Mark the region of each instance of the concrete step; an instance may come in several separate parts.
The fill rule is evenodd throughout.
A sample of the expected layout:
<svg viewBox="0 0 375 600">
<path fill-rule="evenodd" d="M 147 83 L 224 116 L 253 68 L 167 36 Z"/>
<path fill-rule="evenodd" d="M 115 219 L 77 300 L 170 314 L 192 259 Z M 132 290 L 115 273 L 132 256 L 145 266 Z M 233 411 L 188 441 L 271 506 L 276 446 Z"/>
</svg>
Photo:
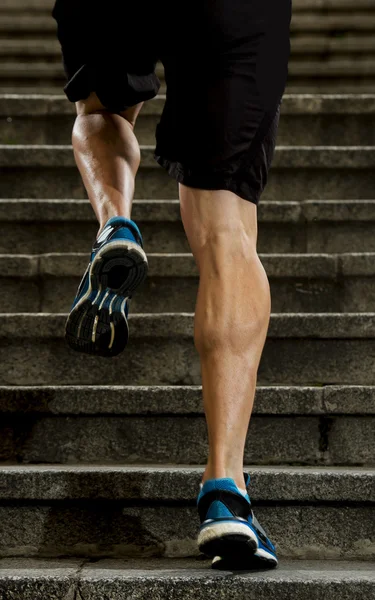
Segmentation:
<svg viewBox="0 0 375 600">
<path fill-rule="evenodd" d="M 60 600 L 64 598 L 81 598 L 85 600 L 96 600 L 99 596 L 111 600 L 134 597 L 147 598 L 151 588 L 155 598 L 189 600 L 193 597 L 199 600 L 204 600 L 208 597 L 219 597 L 228 600 L 255 600 L 260 597 L 266 600 L 277 598 L 281 600 L 310 600 L 314 597 L 329 600 L 341 600 L 346 597 L 355 600 L 369 599 L 374 595 L 375 577 L 370 563 L 363 562 L 307 561 L 284 561 L 276 571 L 238 573 L 227 571 L 221 572 L 212 570 L 210 561 L 198 557 L 189 559 L 134 559 L 120 560 L 110 559 L 91 562 L 77 559 L 4 559 L 0 561 L 0 589 L 4 600 L 46 600 Z"/>
<path fill-rule="evenodd" d="M 280 313 L 296 313 L 300 312 L 319 313 L 372 312 L 375 308 L 375 253 L 349 253 L 342 254 L 261 254 L 260 258 L 266 270 L 271 286 L 273 311 Z M 2 292 L 0 299 L 0 312 L 11 313 L 27 312 L 32 313 L 38 312 L 55 313 L 68 312 L 90 257 L 86 254 L 0 255 L 0 284 Z M 191 254 L 149 254 L 149 277 L 132 301 L 132 310 L 139 313 L 194 312 L 198 287 L 198 270 Z"/>
<path fill-rule="evenodd" d="M 332 198 L 353 199 L 371 198 L 374 190 L 373 170 L 375 163 L 375 146 L 361 147 L 316 147 L 280 146 L 276 150 L 268 185 L 263 196 L 263 200 L 301 200 L 308 189 L 310 199 Z M 81 198 L 85 196 L 82 182 L 75 164 L 71 146 L 15 146 L 0 145 L 0 168 L 2 168 L 2 179 L 1 196 L 11 198 Z M 136 184 L 135 198 L 176 199 L 177 184 L 153 159 L 154 148 L 142 145 L 142 161 Z"/>
<path fill-rule="evenodd" d="M 375 40 L 373 34 L 353 33 L 343 34 L 337 37 L 332 37 L 330 32 L 316 32 L 308 34 L 300 34 L 292 37 L 291 42 L 292 55 L 295 59 L 300 55 L 305 55 L 309 54 L 313 56 L 320 55 L 324 55 L 324 59 L 331 55 L 336 55 L 347 54 L 352 56 L 358 54 L 375 53 Z M 0 43 L 0 53 L 1 51 L 1 41 Z"/>
<path fill-rule="evenodd" d="M 323 597 L 327 600 L 341 600 L 346 597 L 355 600 L 370 599 L 374 593 L 375 577 L 370 564 L 365 562 L 305 561 L 284 561 L 276 571 L 252 572 L 213 571 L 210 567 L 210 561 L 199 559 L 134 559 L 120 560 L 110 559 L 94 562 L 69 559 L 3 559 L 0 563 L 0 586 L 4 600 L 44 600 L 47 592 L 49 600 L 74 597 L 95 600 L 100 596 L 109 600 L 134 596 L 146 599 L 151 588 L 156 598 L 189 600 L 193 597 L 199 600 L 217 596 L 229 600 L 255 600 L 260 597 L 269 600 L 276 598 L 283 600 L 310 600 L 314 597 Z"/>
<path fill-rule="evenodd" d="M 151 465 L 143 466 L 126 465 L 118 466 L 60 466 L 52 465 L 38 466 L 0 466 L 0 556 L 130 556 L 194 556 L 198 554 L 196 539 L 199 522 L 195 503 L 204 467 Z M 375 469 L 310 467 L 245 467 L 252 475 L 251 493 L 258 518 L 269 532 L 277 546 L 280 558 L 304 558 L 375 560 L 374 537 Z"/>
<path fill-rule="evenodd" d="M 325 77 L 315 78 L 301 77 L 293 81 L 289 80 L 286 91 L 292 94 L 343 94 L 375 94 L 375 77 L 357 78 L 353 77 L 343 78 L 329 78 Z M 1 88 L 2 93 L 6 93 L 6 88 Z M 20 93 L 18 89 L 16 90 L 13 88 L 12 92 Z M 28 89 L 25 93 L 32 90 Z"/>
<path fill-rule="evenodd" d="M 206 427 L 204 418 L 201 388 L 196 386 L 158 387 L 93 387 L 0 387 L 0 461 L 24 463 L 127 463 L 131 464 L 162 463 L 204 464 L 208 451 Z M 375 466 L 375 387 L 332 386 L 320 387 L 258 387 L 254 410 L 245 449 L 245 463 L 261 465 L 334 465 Z"/>
<path fill-rule="evenodd" d="M 375 145 L 375 129 L 372 125 L 375 115 L 375 95 L 292 95 L 286 94 L 283 100 L 278 139 L 279 145 Z M 1 95 L 0 100 L 0 144 L 70 144 L 71 134 L 75 116 L 75 108 L 64 96 L 22 95 Z M 137 123 L 136 132 L 141 144 L 154 144 L 156 126 L 159 121 L 165 100 L 165 96 L 159 96 L 144 105 Z"/>
<path fill-rule="evenodd" d="M 346 32 L 353 31 L 357 31 L 366 32 L 375 30 L 375 16 L 374 5 L 371 9 L 365 10 L 356 10 L 354 13 L 352 9 L 345 11 L 331 11 L 313 12 L 307 11 L 294 13 L 292 18 L 291 29 L 292 33 L 307 32 L 320 32 L 325 31 L 338 32 L 342 31 Z"/>
<path fill-rule="evenodd" d="M 353 77 L 363 78 L 368 77 L 374 77 L 375 73 L 375 68 L 374 57 L 362 58 L 355 57 L 351 58 L 337 57 L 333 56 L 328 59 L 319 61 L 313 60 L 306 61 L 301 59 L 298 61 L 290 61 L 290 78 L 295 80 L 298 76 L 305 77 L 315 78 L 326 77 L 336 77 L 338 78 Z"/>
<path fill-rule="evenodd" d="M 373 234 L 375 225 L 375 201 L 311 200 L 296 202 L 285 201 L 275 202 L 261 200 L 258 211 L 259 230 L 258 251 L 262 253 L 308 253 L 375 252 L 375 238 Z M 88 253 L 97 234 L 98 224 L 88 200 L 56 200 L 0 199 L 0 254 L 39 254 L 66 251 Z M 156 253 L 190 252 L 181 222 L 178 200 L 136 200 L 133 205 L 133 217 L 141 228 L 147 252 Z"/>
<path fill-rule="evenodd" d="M 114 383 L 124 385 L 200 385 L 200 368 L 192 337 L 193 327 L 193 314 L 164 314 L 132 315 L 130 319 L 131 340 L 129 349 L 123 354 L 109 361 L 77 353 L 68 349 L 63 339 L 63 334 L 66 315 L 40 314 L 1 314 L 0 319 L 0 385 L 105 385 Z M 259 384 L 350 384 L 371 385 L 375 383 L 373 360 L 375 349 L 375 313 L 341 314 L 291 314 L 273 314 L 259 373 Z"/>
</svg>

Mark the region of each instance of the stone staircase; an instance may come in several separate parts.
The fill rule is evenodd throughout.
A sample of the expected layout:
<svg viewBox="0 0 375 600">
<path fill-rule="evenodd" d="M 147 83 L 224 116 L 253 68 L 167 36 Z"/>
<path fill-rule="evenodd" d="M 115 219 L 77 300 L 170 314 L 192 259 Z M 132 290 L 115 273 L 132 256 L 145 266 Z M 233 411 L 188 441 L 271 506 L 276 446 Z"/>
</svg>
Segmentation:
<svg viewBox="0 0 375 600">
<path fill-rule="evenodd" d="M 324 0 L 293 0 L 292 39 L 292 51 L 288 89 L 291 92 L 375 92 L 375 0 Z M 0 93 L 16 91 L 30 92 L 38 88 L 39 92 L 60 93 L 64 80 L 59 49 L 55 33 L 55 24 L 50 15 L 55 0 L 2 0 L 0 7 Z M 159 75 L 163 79 L 162 68 Z"/>
<path fill-rule="evenodd" d="M 144 106 L 136 128 L 143 149 L 133 214 L 143 233 L 150 264 L 150 276 L 132 303 L 130 346 L 121 357 L 109 360 L 80 356 L 69 350 L 63 340 L 64 321 L 87 261 L 97 227 L 74 163 L 70 142 L 74 109 L 61 95 L 62 73 L 49 0 L 2 0 L 0 4 L 0 91 L 0 115 L 0 600 L 233 599 L 240 600 L 375 600 L 375 104 L 375 86 L 375 0 L 358 0 L 354 11 L 351 0 L 294 0 L 290 91 L 284 98 L 277 150 L 268 188 L 259 207 L 259 251 L 271 282 L 273 315 L 259 373 L 259 385 L 245 453 L 256 513 L 276 543 L 281 561 L 278 571 L 232 575 L 213 571 L 195 547 L 198 524 L 195 501 L 208 446 L 202 403 L 198 359 L 193 346 L 192 323 L 198 277 L 180 222 L 176 184 L 152 161 L 154 133 L 165 100 L 162 95 Z M 310 94 L 316 91 L 362 91 L 358 95 Z"/>
<path fill-rule="evenodd" d="M 137 184 L 134 217 L 142 229 L 150 263 L 150 277 L 132 303 L 130 348 L 112 361 L 76 355 L 62 341 L 65 317 L 86 263 L 97 226 L 75 167 L 69 142 L 74 108 L 60 96 L 0 96 L 0 515 L 0 599 L 5 600 L 75 600 L 131 598 L 233 598 L 358 600 L 375 598 L 375 311 L 375 176 L 375 95 L 286 95 L 277 149 L 269 186 L 259 209 L 259 251 L 270 278 L 274 309 L 259 374 L 259 386 L 244 459 L 252 475 L 252 494 L 257 514 L 277 544 L 282 566 L 275 572 L 232 575 L 209 570 L 210 563 L 198 555 L 195 541 L 198 524 L 195 499 L 208 447 L 201 396 L 199 366 L 192 339 L 193 310 L 198 280 L 180 222 L 176 185 L 152 160 L 153 131 L 164 101 L 162 96 L 147 104 L 136 127 L 142 146 L 142 163 Z"/>
</svg>

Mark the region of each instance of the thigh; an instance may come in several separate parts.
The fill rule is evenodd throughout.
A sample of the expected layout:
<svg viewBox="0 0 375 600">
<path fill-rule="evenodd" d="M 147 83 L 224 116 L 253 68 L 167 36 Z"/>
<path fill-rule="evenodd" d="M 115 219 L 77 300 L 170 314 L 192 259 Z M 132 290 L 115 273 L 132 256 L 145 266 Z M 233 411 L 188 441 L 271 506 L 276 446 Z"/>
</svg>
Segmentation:
<svg viewBox="0 0 375 600">
<path fill-rule="evenodd" d="M 189 186 L 207 189 L 227 189 L 256 202 L 264 187 L 275 143 L 280 102 L 285 89 L 290 49 L 289 32 L 291 13 L 290 0 L 203 0 L 199 4 L 193 1 L 195 19 L 186 20 L 187 25 L 180 25 L 174 37 L 173 51 L 163 53 L 168 93 L 166 105 L 157 132 L 157 158 L 180 182 Z"/>
<path fill-rule="evenodd" d="M 199 144 L 195 143 L 195 156 L 200 163 L 202 157 L 209 156 L 213 162 L 223 160 L 248 149 L 263 122 L 263 132 L 267 131 L 277 112 L 286 84 L 290 51 L 289 30 L 291 11 L 290 0 L 201 0 L 201 6 L 196 11 L 197 23 L 188 22 L 185 26 L 178 26 L 172 52 L 164 56 L 168 93 L 165 118 L 174 122 L 173 130 L 178 138 L 199 139 Z M 181 146 L 185 147 L 192 159 L 190 146 L 183 139 Z M 192 50 L 187 52 L 189 36 Z"/>
</svg>

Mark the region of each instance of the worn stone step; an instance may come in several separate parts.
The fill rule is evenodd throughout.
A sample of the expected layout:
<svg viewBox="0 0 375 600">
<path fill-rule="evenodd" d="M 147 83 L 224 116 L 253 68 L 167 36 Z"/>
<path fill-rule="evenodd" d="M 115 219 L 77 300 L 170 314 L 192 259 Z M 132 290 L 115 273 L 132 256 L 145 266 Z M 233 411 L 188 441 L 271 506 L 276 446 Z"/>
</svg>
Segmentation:
<svg viewBox="0 0 375 600">
<path fill-rule="evenodd" d="M 167 461 L 175 463 L 204 464 L 208 451 L 201 388 L 196 386 L 158 387 L 85 386 L 67 387 L 0 387 L 0 461 L 51 463 L 162 463 Z M 375 387 L 357 386 L 293 387 L 282 386 L 278 387 L 258 387 L 245 450 L 245 462 L 253 464 L 283 464 L 375 466 Z"/>
<path fill-rule="evenodd" d="M 267 254 L 259 255 L 270 280 L 273 310 L 280 313 L 308 312 L 312 313 L 369 312 L 375 310 L 375 253 L 321 254 Z M 2 292 L 0 299 L 0 312 L 41 312 L 54 313 L 67 312 L 70 308 L 77 289 L 88 264 L 88 252 L 84 254 L 0 255 L 0 284 Z M 149 266 L 149 277 L 132 300 L 132 310 L 139 313 L 194 312 L 198 287 L 198 271 L 192 254 L 148 254 Z"/>
<path fill-rule="evenodd" d="M 319 94 L 323 93 L 328 94 L 354 94 L 358 93 L 363 94 L 375 94 L 375 77 L 366 77 L 356 78 L 352 76 L 345 78 L 319 77 L 319 78 L 300 77 L 294 80 L 290 80 L 286 89 L 288 93 L 301 94 Z M 5 94 L 5 88 L 1 89 Z"/>
<path fill-rule="evenodd" d="M 300 200 L 308 191 L 310 199 L 332 198 L 353 199 L 369 198 L 373 194 L 374 184 L 375 146 L 362 147 L 286 146 L 279 146 L 276 150 L 269 182 L 264 194 L 263 199 L 282 200 Z M 2 169 L 1 192 L 2 197 L 15 198 L 23 197 L 36 198 L 81 198 L 85 196 L 82 182 L 75 164 L 71 146 L 17 146 L 0 145 L 0 168 Z M 135 198 L 176 199 L 177 183 L 153 160 L 154 148 L 147 146 L 142 146 L 142 160 L 136 183 Z"/>
<path fill-rule="evenodd" d="M 99 596 L 111 600 L 122 598 L 146 598 L 152 588 L 153 597 L 184 600 L 206 600 L 207 596 L 234 600 L 255 600 L 260 597 L 266 600 L 310 600 L 314 597 L 329 600 L 341 600 L 348 598 L 355 600 L 371 599 L 374 594 L 375 578 L 370 562 L 324 561 L 283 561 L 277 570 L 254 572 L 213 571 L 208 560 L 198 557 L 187 559 L 109 559 L 92 562 L 86 560 L 72 559 L 4 559 L 0 561 L 0 587 L 4 600 L 46 600 L 60 600 L 64 598 L 81 598 L 85 600 L 96 600 Z"/>
<path fill-rule="evenodd" d="M 308 54 L 313 56 L 320 55 L 324 55 L 325 60 L 330 55 L 337 55 L 346 54 L 351 55 L 356 54 L 375 53 L 375 43 L 374 36 L 370 34 L 354 33 L 343 34 L 338 37 L 332 37 L 329 32 L 315 32 L 317 33 L 302 34 L 292 37 L 291 44 L 292 56 L 296 57 Z"/>
<path fill-rule="evenodd" d="M 306 253 L 375 252 L 375 201 L 311 200 L 296 202 L 285 201 L 277 202 L 261 200 L 258 210 L 259 232 L 258 251 L 262 253 Z M 87 256 L 98 231 L 98 224 L 88 200 L 56 200 L 0 199 L 0 253 L 39 254 L 54 252 L 84 252 Z M 135 200 L 133 206 L 133 217 L 141 229 L 147 252 L 190 252 L 181 222 L 178 200 Z"/>
<path fill-rule="evenodd" d="M 198 357 L 192 340 L 193 314 L 167 314 L 131 315 L 130 320 L 130 343 L 126 353 L 107 361 L 99 358 L 80 354 L 68 349 L 63 339 L 63 334 L 66 315 L 38 314 L 4 314 L 0 316 L 0 385 L 101 384 L 146 385 L 183 385 L 200 384 L 200 373 Z M 290 314 L 273 314 L 259 373 L 259 384 L 352 384 L 371 385 L 375 383 L 373 360 L 375 349 L 375 313 L 341 314 Z"/>
<path fill-rule="evenodd" d="M 323 61 L 306 60 L 292 61 L 290 64 L 290 75 L 293 79 L 299 76 L 312 78 L 327 77 L 336 77 L 338 78 L 353 77 L 363 78 L 368 77 L 374 77 L 375 73 L 375 67 L 374 56 L 363 58 L 356 57 L 348 58 L 337 57 L 333 56 Z"/>
<path fill-rule="evenodd" d="M 135 556 L 197 556 L 196 538 L 199 522 L 195 502 L 204 467 L 178 466 L 83 466 L 31 466 L 0 466 L 0 556 Z M 251 493 L 258 518 L 269 532 L 277 546 L 280 558 L 360 559 L 373 560 L 375 556 L 373 519 L 375 499 L 375 469 L 354 468 L 264 467 L 245 467 L 252 475 Z"/>
<path fill-rule="evenodd" d="M 284 96 L 278 138 L 278 143 L 282 145 L 375 145 L 375 129 L 372 125 L 375 117 L 375 95 L 292 95 L 288 94 Z M 0 143 L 5 144 L 70 144 L 76 108 L 63 96 L 23 95 L 0 95 Z M 138 119 L 136 132 L 141 144 L 154 144 L 156 126 L 159 121 L 165 100 L 164 95 L 145 104 Z"/>
<path fill-rule="evenodd" d="M 313 13 L 308 11 L 299 13 L 294 13 L 292 18 L 291 29 L 292 32 L 300 32 L 331 31 L 335 32 L 342 31 L 346 32 L 351 31 L 359 31 L 363 32 L 375 30 L 375 12 L 372 6 L 372 10 L 357 10 L 354 12 L 350 10 L 343 12 L 339 11 L 327 12 L 325 11 Z"/>
<path fill-rule="evenodd" d="M 59 600 L 63 598 L 78 598 L 86 600 L 97 600 L 98 596 L 111 600 L 122 598 L 147 598 L 152 588 L 154 598 L 189 600 L 204 600 L 208 597 L 219 597 L 228 600 L 255 600 L 260 597 L 266 600 L 310 600 L 314 597 L 329 600 L 342 600 L 347 597 L 353 600 L 371 599 L 374 594 L 375 578 L 370 562 L 324 561 L 283 561 L 277 570 L 258 572 L 213 571 L 208 560 L 198 557 L 187 559 L 109 559 L 92 562 L 78 559 L 6 559 L 0 560 L 0 589 L 4 600 Z"/>
</svg>

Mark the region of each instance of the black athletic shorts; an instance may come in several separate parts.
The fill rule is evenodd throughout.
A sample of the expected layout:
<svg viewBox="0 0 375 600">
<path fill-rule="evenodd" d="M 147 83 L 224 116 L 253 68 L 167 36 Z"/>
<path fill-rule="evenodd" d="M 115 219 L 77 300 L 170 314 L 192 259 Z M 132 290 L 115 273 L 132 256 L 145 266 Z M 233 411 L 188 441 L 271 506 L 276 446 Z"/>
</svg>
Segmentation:
<svg viewBox="0 0 375 600">
<path fill-rule="evenodd" d="M 118 113 L 142 101 L 152 99 L 159 91 L 160 83 L 155 73 L 155 66 L 159 60 L 164 64 L 167 92 L 165 107 L 156 131 L 156 160 L 179 182 L 195 188 L 229 190 L 247 200 L 257 203 L 266 183 L 275 145 L 281 99 L 285 89 L 290 49 L 289 31 L 292 0 L 118 0 L 57 0 L 52 14 L 58 23 L 58 30 L 68 82 L 64 90 L 72 102 L 85 99 L 93 90 L 108 110 Z"/>
</svg>

